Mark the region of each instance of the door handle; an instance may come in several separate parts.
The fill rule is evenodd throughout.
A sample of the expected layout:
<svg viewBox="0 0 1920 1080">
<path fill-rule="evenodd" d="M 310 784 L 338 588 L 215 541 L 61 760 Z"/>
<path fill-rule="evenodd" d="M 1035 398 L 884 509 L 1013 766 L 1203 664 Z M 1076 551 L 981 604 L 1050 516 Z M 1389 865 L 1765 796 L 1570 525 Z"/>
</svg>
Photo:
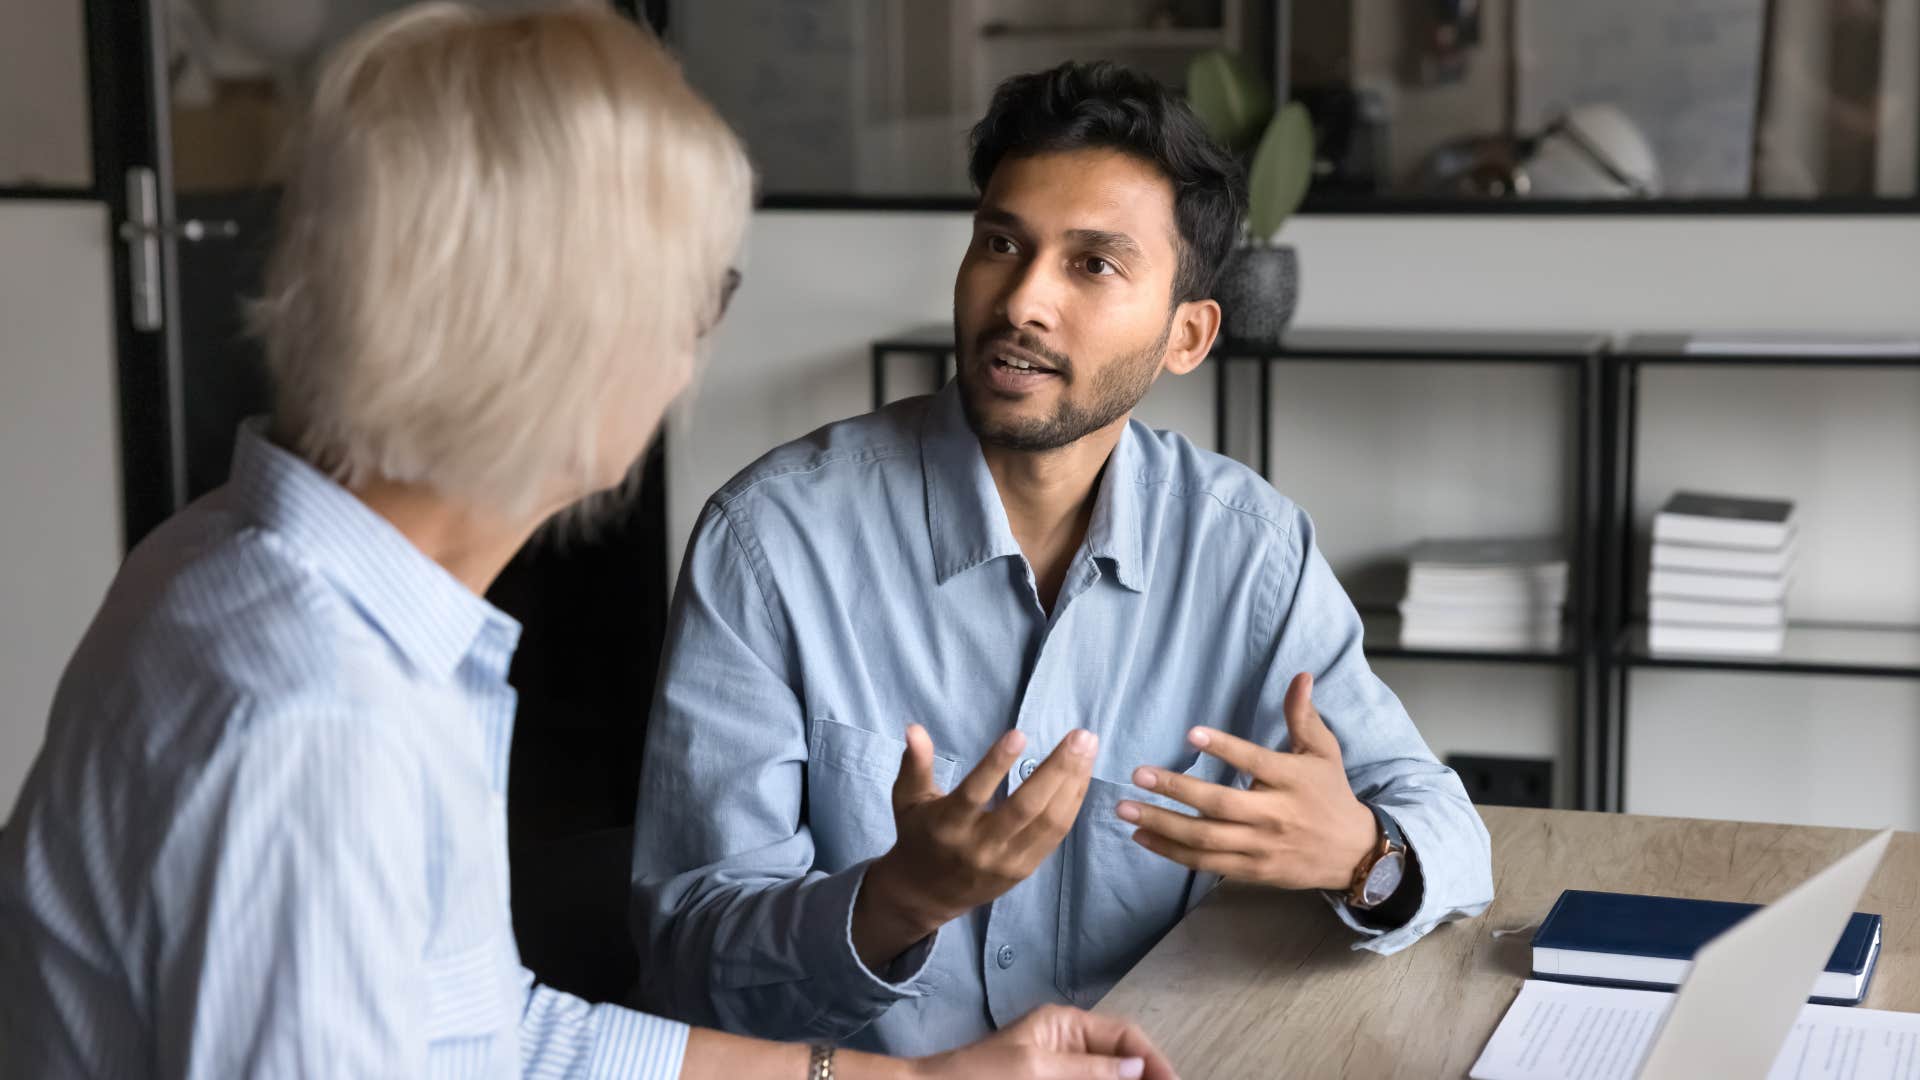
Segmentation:
<svg viewBox="0 0 1920 1080">
<path fill-rule="evenodd" d="M 160 329 L 164 318 L 164 307 L 161 289 L 161 238 L 170 237 L 189 242 L 199 242 L 213 238 L 234 238 L 241 232 L 238 221 L 192 219 L 171 223 L 162 222 L 160 215 L 157 176 L 151 168 L 140 166 L 127 171 L 127 217 L 116 230 L 119 239 L 127 245 L 130 270 L 130 317 L 135 330 L 150 332 Z"/>
<path fill-rule="evenodd" d="M 191 242 L 198 242 L 211 238 L 233 238 L 240 234 L 239 222 L 231 220 L 210 220 L 188 219 L 169 226 L 136 223 L 130 220 L 122 223 L 119 229 L 119 236 L 128 240 L 150 236 L 156 238 L 166 235 Z"/>
<path fill-rule="evenodd" d="M 160 223 L 156 174 L 150 167 L 138 166 L 126 171 L 127 217 L 116 232 L 126 245 L 130 270 L 130 318 L 134 329 L 145 333 L 161 329 L 164 309 L 161 292 Z"/>
</svg>

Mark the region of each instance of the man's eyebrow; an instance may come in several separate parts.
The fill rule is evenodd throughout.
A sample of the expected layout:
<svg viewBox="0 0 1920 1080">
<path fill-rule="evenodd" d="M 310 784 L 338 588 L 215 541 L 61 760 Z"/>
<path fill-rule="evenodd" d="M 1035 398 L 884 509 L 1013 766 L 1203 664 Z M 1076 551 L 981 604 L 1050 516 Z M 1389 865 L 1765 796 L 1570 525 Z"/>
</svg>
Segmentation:
<svg viewBox="0 0 1920 1080">
<path fill-rule="evenodd" d="M 1128 234 L 1116 231 L 1087 228 L 1066 230 L 1065 238 L 1075 243 L 1104 250 L 1132 259 L 1145 259 L 1145 249 Z M 974 217 L 976 223 L 1025 231 L 1025 222 L 1015 214 L 1000 208 L 983 206 L 976 210 Z"/>
<path fill-rule="evenodd" d="M 993 225 L 998 225 L 1011 228 L 1024 228 L 1024 222 L 1016 215 L 1010 212 L 999 208 L 983 206 L 975 211 L 974 220 L 978 223 Z"/>
<path fill-rule="evenodd" d="M 1129 235 L 1121 232 L 1093 229 L 1071 229 L 1066 234 L 1069 239 L 1084 245 L 1101 249 L 1132 258 L 1144 258 L 1145 253 L 1141 246 Z"/>
</svg>

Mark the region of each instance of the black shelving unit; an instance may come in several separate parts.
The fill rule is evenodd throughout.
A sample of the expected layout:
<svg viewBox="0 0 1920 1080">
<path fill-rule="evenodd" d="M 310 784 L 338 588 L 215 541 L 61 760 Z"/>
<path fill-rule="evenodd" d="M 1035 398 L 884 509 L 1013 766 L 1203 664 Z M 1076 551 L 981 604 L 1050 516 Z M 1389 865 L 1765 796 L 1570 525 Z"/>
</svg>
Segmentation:
<svg viewBox="0 0 1920 1080">
<path fill-rule="evenodd" d="M 1567 367 L 1576 385 L 1569 420 L 1577 429 L 1572 481 L 1575 489 L 1567 626 L 1561 647 L 1553 650 L 1482 650 L 1417 648 L 1402 645 L 1397 611 L 1362 608 L 1368 657 L 1444 662 L 1538 665 L 1564 668 L 1572 674 L 1573 777 L 1578 806 L 1598 806 L 1607 765 L 1600 757 L 1606 744 L 1594 721 L 1598 651 L 1594 537 L 1599 536 L 1598 472 L 1602 458 L 1595 415 L 1605 337 L 1599 334 L 1388 331 L 1353 329 L 1298 329 L 1287 333 L 1278 350 L 1225 341 L 1214 350 L 1216 450 L 1231 454 L 1235 436 L 1234 401 L 1252 402 L 1256 413 L 1254 446 L 1240 458 L 1271 478 L 1271 371 L 1276 364 L 1309 361 L 1545 365 Z M 916 367 L 921 387 L 936 390 L 951 376 L 954 337 L 950 325 L 919 328 L 872 344 L 872 390 L 876 408 L 887 401 L 891 378 L 903 361 Z M 1251 393 L 1236 397 L 1233 384 L 1248 375 L 1256 383 Z"/>
<path fill-rule="evenodd" d="M 1619 811 L 1624 805 L 1630 674 L 1635 670 L 1660 668 L 1756 674 L 1920 678 L 1920 627 L 1790 622 L 1782 652 L 1763 656 L 1652 652 L 1648 646 L 1648 627 L 1635 611 L 1634 570 L 1649 558 L 1634 517 L 1643 370 L 1652 367 L 1684 367 L 1732 372 L 1779 368 L 1814 368 L 1839 372 L 1891 368 L 1920 369 L 1920 354 L 1820 354 L 1688 352 L 1685 334 L 1636 335 L 1605 357 L 1601 406 L 1605 446 L 1601 532 L 1601 625 L 1604 629 L 1598 692 L 1605 767 L 1600 808 Z"/>
<path fill-rule="evenodd" d="M 1563 668 L 1571 674 L 1572 773 L 1577 806 L 1598 806 L 1606 742 L 1596 722 L 1598 655 L 1595 538 L 1599 535 L 1598 472 L 1602 456 L 1595 416 L 1606 337 L 1597 333 L 1535 332 L 1412 331 L 1296 328 L 1285 333 L 1277 349 L 1227 341 L 1214 350 L 1216 450 L 1231 454 L 1235 443 L 1234 402 L 1244 399 L 1255 403 L 1255 441 L 1251 453 L 1240 457 L 1271 480 L 1273 368 L 1279 364 L 1309 362 L 1551 366 L 1569 369 L 1575 389 L 1568 419 L 1576 432 L 1571 481 L 1574 489 L 1566 631 L 1560 648 L 1552 650 L 1437 649 L 1402 645 L 1397 612 L 1362 607 L 1366 652 L 1370 658 L 1485 664 L 1529 664 Z M 1251 393 L 1235 393 L 1248 368 L 1254 384 Z"/>
</svg>

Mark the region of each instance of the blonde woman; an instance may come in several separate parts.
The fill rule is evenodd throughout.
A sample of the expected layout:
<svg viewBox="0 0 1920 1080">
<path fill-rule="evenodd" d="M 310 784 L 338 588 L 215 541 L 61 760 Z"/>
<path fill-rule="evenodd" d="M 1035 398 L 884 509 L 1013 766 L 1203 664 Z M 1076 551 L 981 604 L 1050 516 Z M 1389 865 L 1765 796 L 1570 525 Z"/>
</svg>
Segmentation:
<svg viewBox="0 0 1920 1080">
<path fill-rule="evenodd" d="M 298 146 L 259 324 L 279 389 L 274 417 L 240 432 L 230 483 L 172 520 L 130 556 L 58 689 L 46 744 L 0 844 L 0 1073 L 9 1076 L 505 1076 L 762 1077 L 1171 1075 L 1137 1029 L 1069 1010 L 1049 1010 L 990 1040 L 942 1057 L 910 1062 L 742 1039 L 555 993 L 519 966 L 509 918 L 503 797 L 515 698 L 505 679 L 519 628 L 481 596 L 512 554 L 552 513 L 617 483 L 695 374 L 698 342 L 723 308 L 750 201 L 751 173 L 737 143 L 648 35 L 597 7 L 501 17 L 435 3 L 383 20 L 344 45 L 324 68 Z"/>
</svg>

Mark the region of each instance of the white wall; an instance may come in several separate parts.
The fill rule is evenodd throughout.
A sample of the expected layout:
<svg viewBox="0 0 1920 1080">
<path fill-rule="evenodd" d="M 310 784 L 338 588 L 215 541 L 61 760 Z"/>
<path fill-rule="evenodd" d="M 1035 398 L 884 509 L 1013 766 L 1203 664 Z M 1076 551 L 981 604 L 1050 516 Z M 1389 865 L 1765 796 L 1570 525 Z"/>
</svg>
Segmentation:
<svg viewBox="0 0 1920 1080">
<path fill-rule="evenodd" d="M 107 221 L 104 208 L 93 204 L 0 200 L 0 820 L 10 813 L 20 782 L 41 742 L 55 683 L 119 563 L 122 543 Z"/>
<path fill-rule="evenodd" d="M 104 208 L 93 203 L 0 200 L 0 823 L 9 815 L 21 781 L 41 741 L 55 682 L 119 561 L 121 542 L 107 221 Z M 92 184 L 82 0 L 0 0 L 0 185 L 83 187 Z"/>
<path fill-rule="evenodd" d="M 1920 331 L 1920 219 L 1887 217 L 1317 217 L 1295 220 L 1287 235 L 1302 251 L 1305 285 L 1298 323 L 1319 326 L 1633 330 L 1735 329 Z M 1809 616 L 1920 622 L 1920 373 L 1816 374 L 1660 372 L 1649 378 L 1639 514 L 1680 484 L 1726 485 L 1799 497 L 1809 518 L 1797 610 Z M 1319 365 L 1287 371 L 1276 383 L 1275 471 L 1281 487 L 1315 514 L 1338 571 L 1364 584 L 1367 569 L 1424 532 L 1550 529 L 1565 474 L 1564 384 L 1536 373 L 1481 367 L 1441 374 Z M 952 276 L 967 236 L 965 214 L 762 212 L 753 225 L 745 284 L 719 337 L 704 389 L 671 434 L 670 509 L 675 540 L 685 536 L 704 497 L 764 449 L 868 406 L 868 342 L 907 327 L 949 318 Z M 1629 746 L 1630 810 L 1920 829 L 1920 682 L 1662 672 L 1634 679 Z M 1378 669 L 1407 701 L 1435 750 L 1537 755 L 1567 748 L 1565 678 L 1550 672 L 1383 661 Z M 1157 387 L 1141 415 L 1212 445 L 1211 379 L 1202 375 Z"/>
</svg>

